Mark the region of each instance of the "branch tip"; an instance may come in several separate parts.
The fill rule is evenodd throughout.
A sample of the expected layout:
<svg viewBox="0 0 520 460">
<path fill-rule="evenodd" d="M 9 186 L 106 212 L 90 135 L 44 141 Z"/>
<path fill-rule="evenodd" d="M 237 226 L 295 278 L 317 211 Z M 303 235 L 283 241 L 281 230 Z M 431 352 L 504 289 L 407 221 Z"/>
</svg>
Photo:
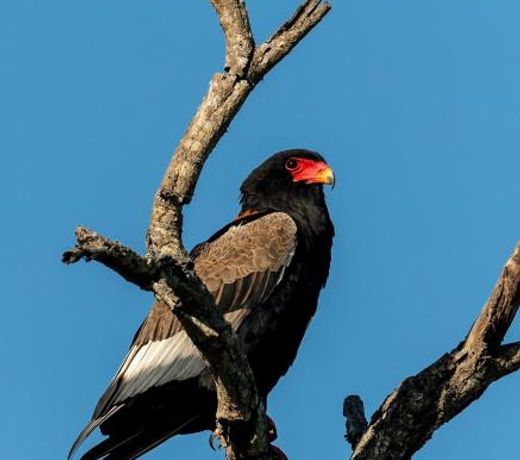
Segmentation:
<svg viewBox="0 0 520 460">
<path fill-rule="evenodd" d="M 346 431 L 345 438 L 351 445 L 354 450 L 355 447 L 368 427 L 368 423 L 365 416 L 364 405 L 362 399 L 357 395 L 350 395 L 345 398 L 343 406 L 343 414 L 346 419 Z"/>
<path fill-rule="evenodd" d="M 322 2 L 319 0 L 308 0 L 299 6 L 291 17 L 283 24 L 278 29 L 268 40 L 256 48 L 250 68 L 248 76 L 248 80 L 254 84 L 263 79 L 263 77 L 299 43 L 325 16 L 331 10 L 331 5 L 327 2 Z"/>
<path fill-rule="evenodd" d="M 78 248 L 74 248 L 72 249 L 64 252 L 61 257 L 61 262 L 67 265 L 69 265 L 77 262 L 83 258 L 85 254 Z"/>
</svg>

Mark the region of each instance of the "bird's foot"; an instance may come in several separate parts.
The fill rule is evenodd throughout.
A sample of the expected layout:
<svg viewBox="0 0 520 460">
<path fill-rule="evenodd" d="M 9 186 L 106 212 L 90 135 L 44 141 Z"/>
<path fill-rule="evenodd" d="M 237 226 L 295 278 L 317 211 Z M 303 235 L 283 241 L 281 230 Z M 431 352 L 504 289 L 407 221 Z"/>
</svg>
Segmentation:
<svg viewBox="0 0 520 460">
<path fill-rule="evenodd" d="M 266 421 L 266 429 L 267 439 L 270 444 L 269 446 L 271 457 L 272 455 L 273 460 L 288 460 L 288 458 L 282 450 L 276 446 L 271 443 L 277 439 L 278 435 L 276 425 L 271 417 L 267 416 Z M 220 428 L 216 428 L 214 432 L 210 434 L 209 441 L 210 446 L 213 451 L 218 449 L 227 448 L 228 446 L 227 438 L 224 433 Z"/>
<path fill-rule="evenodd" d="M 216 451 L 217 449 L 226 448 L 228 447 L 226 437 L 221 429 L 217 428 L 210 436 L 209 441 L 210 446 L 212 450 Z M 216 440 L 217 444 L 215 445 Z"/>
</svg>

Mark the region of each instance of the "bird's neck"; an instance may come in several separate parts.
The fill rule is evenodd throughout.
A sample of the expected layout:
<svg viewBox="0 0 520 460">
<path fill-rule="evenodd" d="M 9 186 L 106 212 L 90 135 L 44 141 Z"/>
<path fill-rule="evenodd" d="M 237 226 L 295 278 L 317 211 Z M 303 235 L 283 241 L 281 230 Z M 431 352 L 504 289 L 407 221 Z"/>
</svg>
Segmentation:
<svg viewBox="0 0 520 460">
<path fill-rule="evenodd" d="M 300 233 L 306 237 L 310 244 L 315 243 L 320 246 L 324 244 L 326 246 L 331 244 L 334 233 L 333 227 L 325 201 L 325 198 L 322 190 L 307 191 L 306 194 L 304 190 L 297 200 L 293 195 L 285 194 L 279 192 L 271 196 L 264 194 L 258 196 L 250 194 L 243 195 L 241 201 L 242 206 L 239 216 L 249 216 L 260 212 L 271 211 L 283 212 L 289 214 L 294 220 Z"/>
</svg>

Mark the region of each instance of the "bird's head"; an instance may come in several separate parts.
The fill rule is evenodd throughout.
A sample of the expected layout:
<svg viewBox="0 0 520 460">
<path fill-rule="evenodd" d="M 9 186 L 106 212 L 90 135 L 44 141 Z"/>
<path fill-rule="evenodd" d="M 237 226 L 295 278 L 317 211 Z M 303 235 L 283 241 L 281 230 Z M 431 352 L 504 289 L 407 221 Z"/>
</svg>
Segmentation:
<svg viewBox="0 0 520 460">
<path fill-rule="evenodd" d="M 241 187 L 243 209 L 255 209 L 259 210 L 268 208 L 288 212 L 313 205 L 322 206 L 324 202 L 322 185 L 334 185 L 335 179 L 333 171 L 320 154 L 309 150 L 299 149 L 293 149 L 280 152 L 272 156 L 251 172 L 243 183 Z"/>
</svg>

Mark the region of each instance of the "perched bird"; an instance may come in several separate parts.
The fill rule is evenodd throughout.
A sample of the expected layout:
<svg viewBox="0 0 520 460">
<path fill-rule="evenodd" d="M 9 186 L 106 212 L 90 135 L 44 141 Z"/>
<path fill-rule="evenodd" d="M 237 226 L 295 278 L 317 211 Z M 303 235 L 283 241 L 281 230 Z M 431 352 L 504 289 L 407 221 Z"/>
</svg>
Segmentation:
<svg viewBox="0 0 520 460">
<path fill-rule="evenodd" d="M 328 276 L 334 230 L 325 202 L 322 184 L 334 184 L 334 173 L 319 154 L 308 150 L 295 149 L 276 153 L 253 171 L 241 185 L 241 212 L 232 222 L 193 249 L 191 254 L 196 272 L 212 294 L 216 305 L 236 332 L 253 371 L 260 396 L 265 398 L 293 362 L 306 329 L 317 308 L 318 296 Z M 174 435 L 215 429 L 216 395 L 212 378 L 205 362 L 172 312 L 163 304 L 156 302 L 136 334 L 127 356 L 98 403 L 91 420 L 76 439 L 69 454 L 69 460 L 81 444 L 97 426 L 108 437 L 83 455 L 82 459 L 135 459 Z"/>
</svg>

